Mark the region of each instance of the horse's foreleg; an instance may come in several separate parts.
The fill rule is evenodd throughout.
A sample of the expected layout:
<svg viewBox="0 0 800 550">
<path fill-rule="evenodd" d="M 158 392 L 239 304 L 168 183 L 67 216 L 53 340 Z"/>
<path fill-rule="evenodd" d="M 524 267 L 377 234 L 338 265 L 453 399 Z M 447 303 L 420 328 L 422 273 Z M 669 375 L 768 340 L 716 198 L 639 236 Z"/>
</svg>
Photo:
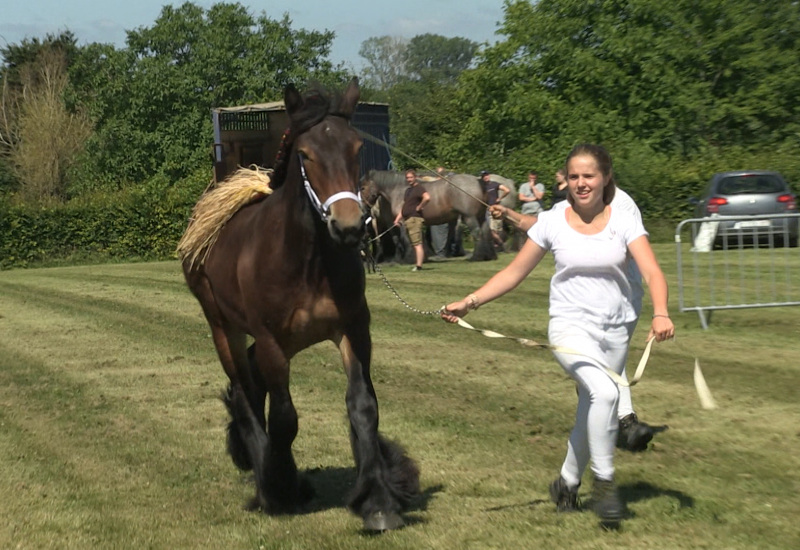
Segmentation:
<svg viewBox="0 0 800 550">
<path fill-rule="evenodd" d="M 367 322 L 363 327 L 342 338 L 339 345 L 348 378 L 346 400 L 350 425 L 350 438 L 357 470 L 357 482 L 348 504 L 351 510 L 362 517 L 366 530 L 379 531 L 398 528 L 404 525 L 400 512 L 419 491 L 419 473 L 416 464 L 408 457 L 400 446 L 381 437 L 378 431 L 378 404 L 369 373 L 371 346 Z"/>
</svg>

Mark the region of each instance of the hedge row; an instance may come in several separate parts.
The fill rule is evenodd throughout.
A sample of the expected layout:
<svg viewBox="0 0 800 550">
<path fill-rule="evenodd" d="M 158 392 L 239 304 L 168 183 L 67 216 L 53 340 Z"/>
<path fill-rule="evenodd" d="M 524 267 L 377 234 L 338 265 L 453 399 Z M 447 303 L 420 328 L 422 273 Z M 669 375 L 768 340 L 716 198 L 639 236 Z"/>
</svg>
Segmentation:
<svg viewBox="0 0 800 550">
<path fill-rule="evenodd" d="M 17 206 L 0 202 L 0 270 L 75 257 L 118 259 L 142 258 L 147 259 L 164 259 L 173 257 L 176 246 L 185 228 L 194 205 L 209 182 L 207 170 L 175 183 L 169 182 L 162 178 L 155 178 L 143 185 L 115 193 L 95 195 L 52 207 Z"/>
<path fill-rule="evenodd" d="M 171 259 L 195 203 L 209 182 L 209 170 L 201 169 L 191 176 L 176 183 L 160 177 L 115 193 L 86 195 L 56 207 L 14 206 L 0 199 L 0 269 L 75 258 L 108 259 Z M 753 151 L 734 147 L 713 151 L 689 161 L 676 162 L 654 153 L 646 147 L 615 147 L 615 172 L 620 185 L 633 196 L 643 213 L 647 228 L 667 239 L 671 238 L 676 222 L 693 216 L 693 208 L 688 199 L 700 196 L 705 184 L 714 172 L 741 169 L 770 169 L 780 171 L 796 191 L 800 191 L 800 139 L 765 150 Z"/>
</svg>

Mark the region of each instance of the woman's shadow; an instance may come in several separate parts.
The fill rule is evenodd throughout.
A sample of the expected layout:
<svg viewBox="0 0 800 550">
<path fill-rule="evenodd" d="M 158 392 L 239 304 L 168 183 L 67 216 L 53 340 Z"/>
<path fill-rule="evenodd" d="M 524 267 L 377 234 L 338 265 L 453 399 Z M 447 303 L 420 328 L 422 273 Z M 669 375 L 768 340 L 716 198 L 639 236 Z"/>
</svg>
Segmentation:
<svg viewBox="0 0 800 550">
<path fill-rule="evenodd" d="M 677 501 L 680 509 L 689 508 L 694 508 L 694 498 L 680 491 L 661 488 L 647 482 L 640 481 L 632 484 L 621 485 L 619 488 L 620 496 L 624 503 L 629 504 L 635 502 L 666 496 Z M 629 516 L 633 515 L 629 511 Z"/>
<path fill-rule="evenodd" d="M 674 499 L 678 502 L 680 508 L 694 508 L 694 498 L 680 491 L 661 488 L 650 483 L 641 481 L 631 484 L 623 484 L 618 487 L 621 500 L 627 505 L 632 503 L 664 496 Z M 488 508 L 487 511 L 497 511 L 514 508 L 523 507 L 534 507 L 542 505 L 554 505 L 549 499 L 537 499 L 523 503 L 511 504 Z M 583 511 L 591 510 L 592 503 L 590 498 L 590 492 L 582 502 L 580 510 Z M 626 518 L 636 517 L 629 509 L 626 513 Z"/>
</svg>

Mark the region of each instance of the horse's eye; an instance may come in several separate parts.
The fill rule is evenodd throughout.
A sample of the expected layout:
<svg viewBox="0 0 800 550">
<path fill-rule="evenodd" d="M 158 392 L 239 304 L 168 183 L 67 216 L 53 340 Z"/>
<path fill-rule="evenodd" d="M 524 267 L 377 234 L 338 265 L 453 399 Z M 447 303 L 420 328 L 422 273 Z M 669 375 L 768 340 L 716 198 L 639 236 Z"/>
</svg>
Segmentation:
<svg viewBox="0 0 800 550">
<path fill-rule="evenodd" d="M 305 151 L 301 150 L 298 151 L 300 158 L 304 161 L 310 160 L 308 155 Z"/>
</svg>

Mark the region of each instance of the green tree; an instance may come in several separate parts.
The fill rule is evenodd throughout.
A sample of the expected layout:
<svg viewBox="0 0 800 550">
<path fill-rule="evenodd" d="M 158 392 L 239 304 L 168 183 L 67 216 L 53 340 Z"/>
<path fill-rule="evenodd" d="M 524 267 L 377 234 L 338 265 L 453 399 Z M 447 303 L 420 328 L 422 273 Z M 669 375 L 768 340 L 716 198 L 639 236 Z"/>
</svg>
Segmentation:
<svg viewBox="0 0 800 550">
<path fill-rule="evenodd" d="M 615 155 L 618 165 L 647 158 L 654 169 L 651 181 L 629 182 L 645 189 L 668 185 L 670 204 L 690 185 L 699 185 L 709 174 L 692 167 L 694 160 L 726 148 L 763 149 L 781 147 L 788 141 L 797 144 L 800 109 L 797 66 L 800 53 L 800 5 L 792 0 L 765 2 L 730 0 L 660 2 L 656 0 L 540 0 L 536 2 L 509 0 L 500 30 L 505 39 L 482 53 L 476 68 L 463 74 L 456 98 L 462 129 L 449 146 L 449 155 L 465 157 L 470 154 L 498 158 L 512 171 L 520 171 L 525 162 L 554 169 L 576 141 L 599 141 L 622 153 Z M 669 182 L 683 176 L 690 180 Z"/>
<path fill-rule="evenodd" d="M 448 38 L 440 35 L 432 34 L 424 34 L 413 37 L 409 42 L 404 57 L 406 70 L 411 78 L 442 83 L 454 83 L 460 74 L 469 67 L 479 47 L 479 43 L 460 37 Z"/>
<path fill-rule="evenodd" d="M 324 82 L 342 82 L 346 77 L 327 60 L 334 33 L 292 29 L 288 15 L 274 21 L 264 14 L 254 18 L 240 3 L 217 3 L 206 9 L 187 2 L 178 7 L 165 6 L 152 27 L 128 31 L 125 49 L 119 52 L 101 44 L 87 47 L 74 68 L 76 93 L 89 106 L 98 127 L 87 152 L 85 190 L 96 185 L 115 187 L 142 181 L 159 172 L 177 180 L 209 160 L 212 137 L 210 110 L 217 106 L 277 100 L 288 82 L 302 83 L 312 78 Z"/>
<path fill-rule="evenodd" d="M 377 92 L 369 95 L 377 100 L 389 102 L 392 132 L 397 136 L 397 144 L 402 154 L 398 152 L 395 159 L 399 166 L 414 164 L 406 155 L 432 166 L 439 164 L 439 148 L 447 135 L 456 131 L 457 121 L 452 117 L 454 110 L 451 101 L 461 73 L 468 68 L 479 46 L 476 42 L 461 38 L 448 38 L 440 35 L 425 34 L 414 37 L 408 41 L 387 36 L 369 39 L 362 44 L 361 55 L 370 62 L 365 70 L 367 86 L 371 84 L 377 88 Z"/>
<path fill-rule="evenodd" d="M 65 93 L 69 84 L 67 69 L 70 60 L 78 54 L 74 36 L 68 31 L 57 36 L 49 35 L 43 40 L 25 40 L 19 45 L 10 45 L 2 49 L 4 63 L 0 71 L 0 157 L 2 161 L 0 179 L 8 191 L 12 186 L 18 190 L 18 197 L 24 201 L 42 203 L 64 198 L 67 185 L 69 168 L 75 161 L 92 129 L 89 119 L 83 112 L 67 101 Z"/>
<path fill-rule="evenodd" d="M 440 154 L 440 147 L 450 133 L 456 132 L 458 128 L 457 120 L 452 116 L 454 110 L 450 99 L 453 93 L 453 86 L 440 84 L 433 81 L 415 81 L 407 80 L 394 86 L 387 94 L 390 107 L 392 133 L 397 136 L 397 147 L 404 153 L 433 168 L 444 162 Z M 398 153 L 395 159 L 399 166 L 415 166 L 409 158 Z M 446 163 L 451 168 L 457 167 L 458 163 Z"/>
<path fill-rule="evenodd" d="M 380 91 L 387 91 L 407 77 L 408 73 L 405 66 L 405 60 L 408 41 L 402 37 L 383 36 L 379 37 L 371 37 L 361 43 L 358 55 L 368 61 L 363 70 L 363 76 L 365 84 Z"/>
</svg>

